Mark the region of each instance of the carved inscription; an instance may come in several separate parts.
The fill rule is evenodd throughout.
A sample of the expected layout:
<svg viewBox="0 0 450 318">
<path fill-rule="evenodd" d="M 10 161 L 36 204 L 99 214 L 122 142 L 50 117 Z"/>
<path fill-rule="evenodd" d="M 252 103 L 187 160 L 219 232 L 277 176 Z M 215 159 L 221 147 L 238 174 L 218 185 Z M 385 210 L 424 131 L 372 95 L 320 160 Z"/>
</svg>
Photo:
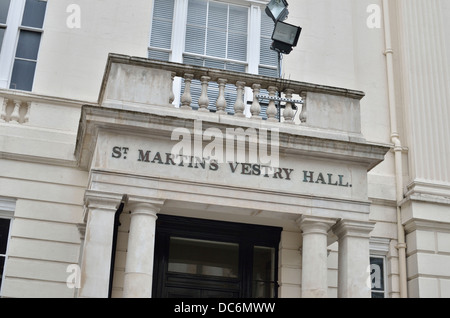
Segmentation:
<svg viewBox="0 0 450 318">
<path fill-rule="evenodd" d="M 298 171 L 298 174 L 293 168 L 279 167 L 273 167 L 266 165 L 252 163 L 234 162 L 228 162 L 221 166 L 218 161 L 214 159 L 195 157 L 197 156 L 188 156 L 142 149 L 132 150 L 128 147 L 118 146 L 112 147 L 111 158 L 118 160 L 135 160 L 141 163 L 153 164 L 202 170 L 217 171 L 221 169 L 226 169 L 232 174 L 237 174 L 257 177 L 278 179 L 283 180 L 290 181 L 294 178 L 301 178 L 302 183 L 315 184 L 349 188 L 352 186 L 344 174 L 337 174 L 306 170 Z"/>
</svg>

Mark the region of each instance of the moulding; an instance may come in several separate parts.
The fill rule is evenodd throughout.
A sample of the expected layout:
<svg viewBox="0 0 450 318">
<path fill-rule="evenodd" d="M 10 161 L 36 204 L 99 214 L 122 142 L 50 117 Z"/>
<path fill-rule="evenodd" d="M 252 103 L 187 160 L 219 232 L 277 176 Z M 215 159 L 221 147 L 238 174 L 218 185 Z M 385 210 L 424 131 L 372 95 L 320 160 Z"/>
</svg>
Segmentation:
<svg viewBox="0 0 450 318">
<path fill-rule="evenodd" d="M 91 104 L 96 104 L 96 101 L 91 101 L 91 102 L 73 99 L 52 96 L 29 92 L 18 90 L 0 88 L 0 96 L 9 99 L 16 99 L 27 102 L 44 102 L 52 104 L 68 106 L 79 108 L 81 108 L 82 105 L 90 103 Z"/>
<path fill-rule="evenodd" d="M 439 231 L 443 231 L 449 233 L 450 233 L 450 223 L 441 222 L 423 219 L 410 219 L 405 223 L 404 227 L 407 234 L 408 234 L 417 230 L 434 231 L 438 230 Z"/>
<path fill-rule="evenodd" d="M 258 75 L 209 68 L 196 66 L 192 66 L 179 63 L 160 61 L 141 57 L 137 57 L 113 53 L 109 53 L 107 62 L 102 82 L 98 100 L 98 104 L 102 105 L 107 84 L 111 68 L 113 63 L 138 66 L 156 69 L 162 69 L 167 71 L 174 72 L 179 76 L 187 73 L 192 74 L 197 77 L 200 74 L 209 76 L 214 81 L 218 78 L 231 78 L 246 82 L 247 85 L 251 86 L 255 83 L 273 83 L 274 86 L 285 87 L 295 86 L 300 91 L 305 91 L 313 93 L 321 93 L 352 98 L 360 100 L 365 96 L 365 92 L 354 90 L 302 82 L 292 80 L 280 79 Z"/>
<path fill-rule="evenodd" d="M 369 240 L 370 248 L 370 254 L 386 256 L 388 254 L 389 250 L 390 239 L 388 238 L 371 237 Z"/>
<path fill-rule="evenodd" d="M 383 160 L 390 147 L 385 145 L 370 143 L 361 138 L 352 138 L 347 134 L 337 133 L 316 129 L 279 124 L 266 123 L 261 121 L 241 120 L 232 116 L 224 116 L 198 112 L 186 112 L 168 107 L 154 106 L 146 113 L 120 109 L 115 109 L 84 105 L 79 126 L 75 154 L 79 166 L 84 169 L 89 169 L 99 130 L 112 131 L 121 134 L 158 137 L 170 140 L 173 130 L 180 127 L 185 128 L 193 132 L 196 120 L 202 121 L 202 129 L 215 128 L 223 130 L 230 128 L 250 128 L 271 130 L 276 128 L 279 133 L 279 149 L 280 153 L 324 158 L 344 161 L 366 166 L 369 171 Z"/>
<path fill-rule="evenodd" d="M 14 213 L 16 205 L 16 199 L 1 197 L 0 198 L 0 217 L 10 218 L 11 217 L 15 214 Z"/>
<path fill-rule="evenodd" d="M 344 218 L 364 221 L 369 219 L 370 202 L 326 197 L 315 197 L 311 195 L 303 195 L 293 192 L 283 192 L 254 188 L 249 188 L 196 181 L 137 175 L 126 173 L 92 170 L 89 187 L 97 189 L 107 189 L 116 193 L 127 193 L 129 198 L 138 197 L 153 201 L 157 198 L 163 198 L 168 201 L 181 202 L 188 202 L 192 204 L 202 205 L 210 211 L 214 210 L 213 206 L 226 207 L 243 215 L 252 216 L 254 211 L 258 211 L 257 217 L 279 218 L 295 222 L 302 215 L 306 215 L 316 217 L 333 218 L 337 219 Z"/>
<path fill-rule="evenodd" d="M 32 163 L 36 163 L 55 166 L 60 166 L 65 167 L 76 168 L 78 167 L 77 162 L 75 159 L 70 160 L 66 159 L 59 159 L 51 157 L 46 157 L 30 155 L 17 153 L 13 153 L 0 151 L 0 159 L 27 162 Z"/>
<path fill-rule="evenodd" d="M 341 219 L 335 226 L 333 226 L 331 230 L 340 238 L 347 237 L 345 236 L 364 238 L 370 238 L 370 232 L 374 229 L 376 222 L 368 221 L 358 221 L 345 219 Z"/>
<path fill-rule="evenodd" d="M 417 179 L 407 185 L 407 191 L 405 195 L 405 199 L 400 203 L 403 204 L 408 200 L 415 201 L 421 201 L 441 204 L 450 205 L 450 183 L 435 181 L 423 180 Z"/>
<path fill-rule="evenodd" d="M 115 213 L 119 207 L 122 201 L 126 201 L 126 195 L 104 191 L 90 190 L 89 189 L 85 191 L 84 200 L 85 209 L 84 210 L 82 219 L 85 224 L 91 209 L 100 209 L 109 211 Z"/>
</svg>

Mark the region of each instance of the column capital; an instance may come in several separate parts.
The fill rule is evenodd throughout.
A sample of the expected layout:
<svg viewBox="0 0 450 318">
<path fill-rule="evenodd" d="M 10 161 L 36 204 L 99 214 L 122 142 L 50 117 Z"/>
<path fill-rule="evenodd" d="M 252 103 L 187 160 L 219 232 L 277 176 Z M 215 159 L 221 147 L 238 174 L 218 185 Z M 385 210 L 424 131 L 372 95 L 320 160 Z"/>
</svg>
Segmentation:
<svg viewBox="0 0 450 318">
<path fill-rule="evenodd" d="M 336 224 L 337 220 L 332 218 L 314 216 L 310 215 L 302 215 L 301 217 L 296 220 L 297 224 L 300 228 L 303 233 L 306 234 L 310 232 L 314 232 L 319 231 L 322 233 L 326 234 L 330 228 Z"/>
<path fill-rule="evenodd" d="M 132 196 L 128 196 L 128 200 L 126 204 L 126 209 L 130 211 L 132 215 L 134 214 L 143 213 L 148 214 L 152 214 L 156 215 L 160 210 L 164 204 L 165 200 L 163 199 L 134 196 L 130 195 Z"/>
<path fill-rule="evenodd" d="M 105 192 L 93 190 L 85 190 L 84 200 L 85 210 L 83 216 L 83 222 L 86 223 L 88 215 L 90 210 L 95 209 L 100 209 L 105 211 L 109 211 L 115 213 L 119 207 L 120 203 L 124 200 L 126 200 L 126 196 L 121 194 Z"/>
<path fill-rule="evenodd" d="M 342 219 L 332 227 L 332 230 L 336 236 L 340 239 L 348 236 L 364 238 L 369 238 L 371 233 L 375 226 L 376 222 L 368 221 L 350 220 L 346 220 Z"/>
<path fill-rule="evenodd" d="M 93 190 L 85 190 L 84 201 L 86 207 L 105 208 L 118 208 L 123 198 L 122 194 L 113 193 L 97 191 Z"/>
</svg>

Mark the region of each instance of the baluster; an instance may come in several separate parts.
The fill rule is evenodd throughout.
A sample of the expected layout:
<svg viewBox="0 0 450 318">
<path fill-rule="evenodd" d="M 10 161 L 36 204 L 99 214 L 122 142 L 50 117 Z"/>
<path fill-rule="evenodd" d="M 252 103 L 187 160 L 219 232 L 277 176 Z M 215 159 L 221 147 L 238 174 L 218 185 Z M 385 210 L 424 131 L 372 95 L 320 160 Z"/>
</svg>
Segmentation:
<svg viewBox="0 0 450 318">
<path fill-rule="evenodd" d="M 194 76 L 193 74 L 186 74 L 184 75 L 185 83 L 185 87 L 184 92 L 181 98 L 181 109 L 191 110 L 192 109 L 190 105 L 191 105 L 192 100 L 191 91 L 191 83 Z"/>
<path fill-rule="evenodd" d="M 236 103 L 235 101 L 234 107 L 234 111 L 236 116 L 240 117 L 244 117 L 245 115 L 244 116 L 245 105 L 243 100 L 243 96 L 245 84 L 245 82 L 239 81 L 237 83 L 236 81 L 237 92 Z"/>
<path fill-rule="evenodd" d="M 207 107 L 209 106 L 209 99 L 207 94 L 208 86 L 209 82 L 211 78 L 207 76 L 202 76 L 201 78 L 201 82 L 202 88 L 201 95 L 198 101 L 199 107 L 199 111 L 207 112 L 208 111 Z"/>
<path fill-rule="evenodd" d="M 217 113 L 223 114 L 225 111 L 227 105 L 225 97 L 225 85 L 227 84 L 227 80 L 225 79 L 221 79 L 219 78 L 217 82 L 218 82 L 219 86 L 219 94 L 218 98 L 216 102 Z"/>
<path fill-rule="evenodd" d="M 292 103 L 288 101 L 287 101 L 285 106 L 284 113 L 283 111 L 284 118 L 287 123 L 292 124 L 294 123 L 293 119 L 295 114 L 292 108 Z M 292 89 L 287 89 L 286 88 L 285 93 L 287 99 L 292 99 L 292 97 L 294 90 Z"/>
<path fill-rule="evenodd" d="M 175 96 L 173 90 L 174 79 L 176 75 L 176 72 L 172 72 L 171 75 L 171 89 L 169 99 L 169 103 L 172 104 L 175 99 Z"/>
<path fill-rule="evenodd" d="M 253 87 L 253 102 L 250 109 L 251 114 L 253 119 L 262 119 L 260 116 L 261 111 L 261 107 L 259 101 L 257 97 L 260 93 L 261 85 L 259 84 L 253 84 L 252 89 Z"/>
<path fill-rule="evenodd" d="M 24 116 L 23 123 L 25 123 L 29 122 L 29 116 L 31 108 L 31 102 L 26 102 L 26 106 L 27 106 L 25 115 Z"/>
<path fill-rule="evenodd" d="M 279 121 L 276 118 L 277 113 L 277 109 L 275 105 L 275 100 L 271 99 L 270 98 L 269 103 L 266 112 L 268 119 L 266 120 L 273 122 Z M 273 86 L 269 86 L 268 88 L 269 96 L 273 98 L 275 98 L 277 87 Z"/>
<path fill-rule="evenodd" d="M 4 98 L 1 112 L 0 117 L 0 122 L 6 122 L 6 115 L 7 117 L 6 110 L 8 102 L 8 99 L 6 98 Z"/>
<path fill-rule="evenodd" d="M 14 101 L 14 109 L 10 117 L 11 119 L 11 123 L 19 123 L 20 117 L 20 113 L 21 101 L 15 100 Z"/>
<path fill-rule="evenodd" d="M 305 92 L 301 92 L 300 96 L 301 96 L 303 102 L 302 106 L 302 110 L 299 117 L 302 124 L 307 122 L 307 93 Z"/>
</svg>

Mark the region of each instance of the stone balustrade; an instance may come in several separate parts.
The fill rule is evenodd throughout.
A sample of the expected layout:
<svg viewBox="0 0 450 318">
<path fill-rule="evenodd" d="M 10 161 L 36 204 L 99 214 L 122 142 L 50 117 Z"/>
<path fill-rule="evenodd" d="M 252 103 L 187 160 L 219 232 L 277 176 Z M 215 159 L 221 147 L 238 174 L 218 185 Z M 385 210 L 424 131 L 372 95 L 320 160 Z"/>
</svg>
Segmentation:
<svg viewBox="0 0 450 318">
<path fill-rule="evenodd" d="M 136 105 L 143 111 L 153 105 L 170 107 L 176 98 L 176 94 L 180 94 L 179 102 L 180 116 L 186 111 L 212 112 L 221 115 L 230 114 L 226 110 L 232 107 L 232 115 L 239 117 L 245 117 L 244 112 L 249 98 L 249 120 L 258 120 L 265 119 L 269 122 L 282 122 L 282 124 L 295 124 L 318 128 L 361 134 L 360 113 L 360 101 L 364 96 L 363 92 L 296 81 L 225 70 L 216 69 L 114 54 L 110 53 L 99 98 L 99 105 L 105 107 L 122 108 L 126 105 Z M 217 92 L 215 100 L 210 101 L 209 89 L 212 85 Z M 183 85 L 179 85 L 180 91 L 174 89 L 174 83 L 178 77 L 183 79 Z M 200 93 L 196 98 L 191 90 L 195 80 Z M 226 94 L 225 89 L 230 90 L 230 83 L 234 89 L 234 94 Z M 266 101 L 265 112 L 261 112 L 263 101 Z M 295 109 L 300 112 L 296 117 Z M 282 111 L 277 108 L 281 105 Z M 280 103 L 278 97 L 282 98 Z M 295 117 L 299 118 L 294 122 Z"/>
<path fill-rule="evenodd" d="M 12 99 L 3 96 L 3 100 L 1 103 L 0 122 L 5 122 L 13 124 L 23 124 L 29 122 L 29 113 L 31 102 L 16 98 Z"/>
</svg>

